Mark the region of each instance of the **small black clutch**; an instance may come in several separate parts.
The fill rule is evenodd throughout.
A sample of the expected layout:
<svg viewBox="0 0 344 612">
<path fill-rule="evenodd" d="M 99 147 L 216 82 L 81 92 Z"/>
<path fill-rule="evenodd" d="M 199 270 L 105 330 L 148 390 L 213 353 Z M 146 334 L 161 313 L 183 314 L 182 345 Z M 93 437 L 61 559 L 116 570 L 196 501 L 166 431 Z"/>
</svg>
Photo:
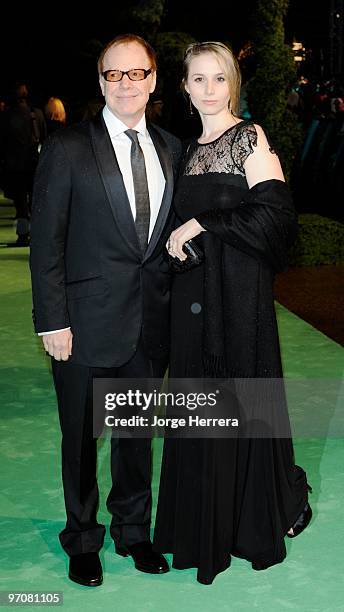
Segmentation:
<svg viewBox="0 0 344 612">
<path fill-rule="evenodd" d="M 168 254 L 170 269 L 175 273 L 180 273 L 185 272 L 197 266 L 202 263 L 204 256 L 202 251 L 198 245 L 196 244 L 194 240 L 191 239 L 183 244 L 183 251 L 187 254 L 187 258 L 183 261 L 177 257 L 173 257 Z"/>
</svg>

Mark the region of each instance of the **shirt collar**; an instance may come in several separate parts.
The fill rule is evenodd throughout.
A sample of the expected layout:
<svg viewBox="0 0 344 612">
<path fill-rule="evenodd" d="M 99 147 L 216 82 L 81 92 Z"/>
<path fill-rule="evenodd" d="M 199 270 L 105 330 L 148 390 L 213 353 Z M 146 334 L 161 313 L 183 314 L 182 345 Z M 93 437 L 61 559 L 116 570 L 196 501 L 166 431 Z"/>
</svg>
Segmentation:
<svg viewBox="0 0 344 612">
<path fill-rule="evenodd" d="M 103 109 L 103 117 L 110 136 L 112 138 L 117 136 L 123 133 L 130 128 L 124 123 L 111 112 L 106 104 Z M 131 129 L 134 129 L 144 136 L 147 136 L 147 131 L 145 114 L 144 113 L 139 122 Z"/>
</svg>

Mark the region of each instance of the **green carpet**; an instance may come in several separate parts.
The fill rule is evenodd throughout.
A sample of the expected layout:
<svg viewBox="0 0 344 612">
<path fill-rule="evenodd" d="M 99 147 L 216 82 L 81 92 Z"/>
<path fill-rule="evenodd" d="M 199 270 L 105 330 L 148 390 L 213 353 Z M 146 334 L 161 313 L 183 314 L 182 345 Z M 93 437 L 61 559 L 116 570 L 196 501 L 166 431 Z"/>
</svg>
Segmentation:
<svg viewBox="0 0 344 612">
<path fill-rule="evenodd" d="M 67 558 L 60 546 L 57 535 L 64 525 L 64 506 L 60 473 L 60 436 L 54 392 L 47 358 L 32 328 L 30 286 L 27 248 L 0 248 L 0 288 L 1 294 L 0 317 L 1 339 L 0 369 L 1 389 L 1 425 L 0 460 L 2 480 L 0 509 L 1 555 L 0 591 L 62 591 L 64 598 L 63 610 L 107 610 L 156 612 L 221 610 L 246 611 L 344 611 L 343 560 L 344 446 L 341 438 L 294 439 L 296 462 L 305 469 L 314 492 L 310 497 L 314 515 L 311 525 L 300 537 L 293 540 L 286 538 L 287 558 L 283 563 L 261 572 L 254 572 L 247 561 L 233 558 L 231 568 L 218 576 L 212 586 L 203 586 L 195 581 L 196 570 L 171 570 L 167 575 L 155 576 L 136 572 L 130 559 L 115 555 L 108 531 L 101 554 L 104 570 L 104 584 L 93 590 L 75 584 L 67 579 Z M 344 349 L 282 307 L 277 306 L 285 375 L 296 378 L 343 378 Z M 99 446 L 99 483 L 101 498 L 99 520 L 108 526 L 110 518 L 105 507 L 105 499 L 110 486 L 108 441 L 102 440 Z M 162 442 L 155 439 L 153 494 L 156 502 Z M 0 225 L 0 243 L 15 239 L 13 221 L 2 218 Z M 1 215 L 6 217 L 11 209 L 1 206 Z"/>
</svg>

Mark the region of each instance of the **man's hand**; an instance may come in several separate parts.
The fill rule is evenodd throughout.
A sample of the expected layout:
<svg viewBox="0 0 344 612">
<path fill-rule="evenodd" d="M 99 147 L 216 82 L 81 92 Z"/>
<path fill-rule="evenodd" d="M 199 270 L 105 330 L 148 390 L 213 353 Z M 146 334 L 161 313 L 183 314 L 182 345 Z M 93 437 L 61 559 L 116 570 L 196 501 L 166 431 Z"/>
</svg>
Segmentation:
<svg viewBox="0 0 344 612">
<path fill-rule="evenodd" d="M 206 230 L 199 224 L 195 218 L 192 218 L 172 232 L 168 241 L 166 247 L 169 253 L 173 257 L 178 257 L 181 261 L 185 260 L 187 256 L 183 250 L 183 246 L 185 242 L 193 238 L 202 232 Z"/>
<path fill-rule="evenodd" d="M 72 353 L 72 340 L 73 336 L 71 331 L 69 328 L 68 330 L 60 331 L 42 336 L 42 340 L 44 345 L 45 350 L 53 357 L 58 361 L 67 361 L 69 357 Z"/>
</svg>

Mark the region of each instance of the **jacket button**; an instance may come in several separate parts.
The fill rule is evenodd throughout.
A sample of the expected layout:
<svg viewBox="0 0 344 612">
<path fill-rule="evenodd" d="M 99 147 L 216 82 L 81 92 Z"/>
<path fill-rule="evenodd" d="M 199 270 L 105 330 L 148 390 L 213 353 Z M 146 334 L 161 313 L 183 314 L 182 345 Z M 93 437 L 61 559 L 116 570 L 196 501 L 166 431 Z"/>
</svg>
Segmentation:
<svg viewBox="0 0 344 612">
<path fill-rule="evenodd" d="M 198 303 L 196 302 L 191 305 L 191 312 L 194 314 L 199 314 L 201 312 L 202 308 L 202 306 Z"/>
</svg>

